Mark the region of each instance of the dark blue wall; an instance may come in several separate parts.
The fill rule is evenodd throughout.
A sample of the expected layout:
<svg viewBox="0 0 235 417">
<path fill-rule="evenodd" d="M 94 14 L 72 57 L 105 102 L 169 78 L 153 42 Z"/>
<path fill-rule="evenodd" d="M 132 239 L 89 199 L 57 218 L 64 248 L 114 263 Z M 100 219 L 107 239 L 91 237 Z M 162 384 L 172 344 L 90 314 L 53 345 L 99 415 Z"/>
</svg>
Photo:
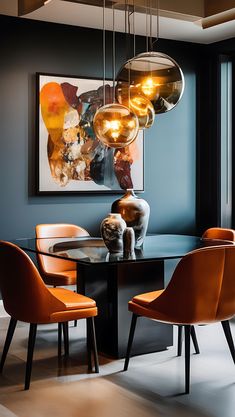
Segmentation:
<svg viewBox="0 0 235 417">
<path fill-rule="evenodd" d="M 66 74 L 102 78 L 102 32 L 100 31 L 1 16 L 0 21 L 1 42 L 0 49 L 0 127 L 1 131 L 0 142 L 0 239 L 10 239 L 34 235 L 34 228 L 37 223 L 56 222 L 69 222 L 78 224 L 84 227 L 92 234 L 99 234 L 99 224 L 109 211 L 111 204 L 118 196 L 114 195 L 42 196 L 36 196 L 34 192 L 35 176 L 35 151 L 36 147 L 35 128 L 35 72 Z M 158 116 L 153 127 L 145 132 L 145 191 L 142 195 L 150 204 L 151 209 L 149 233 L 164 232 L 195 233 L 196 157 L 196 68 L 197 56 L 200 46 L 178 42 L 160 40 L 157 46 L 158 50 L 170 55 L 178 61 L 185 75 L 186 86 L 182 100 L 175 109 L 163 115 Z M 122 63 L 125 58 L 124 52 L 125 46 L 124 35 L 117 35 L 117 65 Z M 111 37 L 107 32 L 107 77 L 111 77 Z M 144 51 L 145 39 L 137 37 L 137 52 Z"/>
</svg>

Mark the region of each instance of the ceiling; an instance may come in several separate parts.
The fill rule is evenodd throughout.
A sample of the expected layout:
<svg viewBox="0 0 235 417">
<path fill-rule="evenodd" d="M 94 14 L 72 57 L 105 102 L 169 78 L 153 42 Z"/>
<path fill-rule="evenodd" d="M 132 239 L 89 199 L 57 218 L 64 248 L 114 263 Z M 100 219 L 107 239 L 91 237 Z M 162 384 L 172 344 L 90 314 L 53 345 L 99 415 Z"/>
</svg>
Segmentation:
<svg viewBox="0 0 235 417">
<path fill-rule="evenodd" d="M 159 12 L 160 16 L 159 21 L 159 26 L 160 38 L 170 39 L 207 44 L 235 37 L 235 0 L 225 0 L 221 1 L 211 0 L 160 0 Z M 102 1 L 98 0 L 49 0 L 43 6 L 32 12 L 20 17 L 25 18 L 85 27 L 102 29 Z M 141 35 L 146 35 L 146 22 L 144 5 L 147 0 L 135 0 L 135 4 L 138 11 L 135 14 L 135 33 Z M 0 0 L 0 14 L 14 16 L 18 16 L 18 0 Z M 117 5 L 122 0 L 116 0 L 115 3 L 115 30 L 121 32 L 125 32 L 124 21 L 124 11 L 119 9 L 123 6 Z M 112 31 L 112 8 L 107 8 L 105 14 L 105 28 Z M 152 33 L 154 37 L 157 32 L 157 17 L 153 16 Z M 109 7 L 115 0 L 109 0 L 106 3 Z M 203 30 L 201 25 L 208 26 L 214 25 Z M 156 15 L 156 7 L 153 11 Z M 217 24 L 221 21 L 226 23 Z M 41 4 L 44 1 L 38 0 Z"/>
</svg>

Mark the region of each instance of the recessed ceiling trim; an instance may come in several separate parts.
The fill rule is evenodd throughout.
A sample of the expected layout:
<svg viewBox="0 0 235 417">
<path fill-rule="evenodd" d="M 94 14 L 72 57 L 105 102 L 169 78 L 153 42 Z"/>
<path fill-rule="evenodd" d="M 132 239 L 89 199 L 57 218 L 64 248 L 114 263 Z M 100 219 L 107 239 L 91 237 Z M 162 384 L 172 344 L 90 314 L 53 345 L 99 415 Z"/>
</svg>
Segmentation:
<svg viewBox="0 0 235 417">
<path fill-rule="evenodd" d="M 27 14 L 36 10 L 44 5 L 44 0 L 18 0 L 18 16 L 21 16 Z"/>
<path fill-rule="evenodd" d="M 201 22 L 203 30 L 204 29 L 210 28 L 217 25 L 231 21 L 235 19 L 235 8 L 228 10 L 202 19 Z"/>
<path fill-rule="evenodd" d="M 217 15 L 218 14 L 229 10 L 235 8 L 235 0 L 204 0 L 205 15 L 204 16 L 205 18 L 213 15 Z"/>
</svg>

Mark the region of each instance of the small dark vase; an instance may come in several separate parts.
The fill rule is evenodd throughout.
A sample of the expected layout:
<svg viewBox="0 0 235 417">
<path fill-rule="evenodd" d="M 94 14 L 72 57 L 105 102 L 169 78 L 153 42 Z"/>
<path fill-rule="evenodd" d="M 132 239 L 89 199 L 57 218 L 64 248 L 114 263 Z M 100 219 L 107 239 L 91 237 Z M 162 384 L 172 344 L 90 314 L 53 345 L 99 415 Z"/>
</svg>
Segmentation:
<svg viewBox="0 0 235 417">
<path fill-rule="evenodd" d="M 144 199 L 137 197 L 132 189 L 128 189 L 123 197 L 115 201 L 112 205 L 111 211 L 114 213 L 120 213 L 122 217 L 125 221 L 128 227 L 133 227 L 135 234 L 135 247 L 137 248 L 142 246 L 147 230 L 150 212 L 150 208 L 148 203 Z"/>
<path fill-rule="evenodd" d="M 108 249 L 110 253 L 119 253 L 123 252 L 123 235 L 124 231 L 126 228 L 126 224 L 122 217 L 121 217 L 120 213 L 110 213 L 107 218 L 104 219 L 101 223 L 101 234 L 105 244 Z"/>
</svg>

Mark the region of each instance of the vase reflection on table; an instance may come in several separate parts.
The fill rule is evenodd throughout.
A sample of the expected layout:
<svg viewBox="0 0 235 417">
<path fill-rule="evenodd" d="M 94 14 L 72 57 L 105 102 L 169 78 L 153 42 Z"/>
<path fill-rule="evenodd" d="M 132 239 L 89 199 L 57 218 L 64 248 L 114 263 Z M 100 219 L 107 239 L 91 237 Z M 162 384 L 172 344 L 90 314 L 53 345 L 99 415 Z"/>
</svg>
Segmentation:
<svg viewBox="0 0 235 417">
<path fill-rule="evenodd" d="M 138 248 L 142 246 L 145 238 L 148 226 L 150 212 L 150 208 L 148 203 L 143 199 L 136 196 L 133 189 L 127 189 L 125 195 L 119 199 L 113 202 L 111 210 L 112 213 L 120 213 L 122 217 L 125 221 L 128 227 L 133 227 L 135 234 L 135 248 Z"/>
</svg>

